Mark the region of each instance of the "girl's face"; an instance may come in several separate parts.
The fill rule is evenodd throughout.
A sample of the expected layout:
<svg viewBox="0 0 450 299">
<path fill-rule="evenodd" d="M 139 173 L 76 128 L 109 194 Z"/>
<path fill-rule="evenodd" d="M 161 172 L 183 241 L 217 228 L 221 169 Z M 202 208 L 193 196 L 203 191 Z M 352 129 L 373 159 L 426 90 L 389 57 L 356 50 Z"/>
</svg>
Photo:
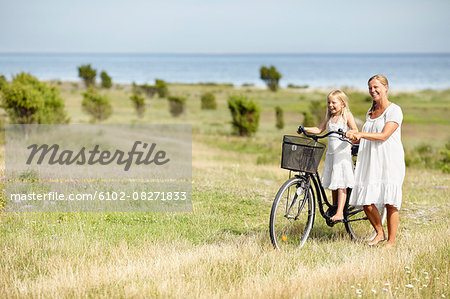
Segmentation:
<svg viewBox="0 0 450 299">
<path fill-rule="evenodd" d="M 370 81 L 368 85 L 369 89 L 369 93 L 373 99 L 374 101 L 378 101 L 384 98 L 387 98 L 387 91 L 388 91 L 387 87 L 382 84 L 381 82 L 376 79 L 374 79 Z"/>
<path fill-rule="evenodd" d="M 333 115 L 337 115 L 341 113 L 342 111 L 343 106 L 341 101 L 337 98 L 333 96 L 329 96 L 327 100 L 328 108 L 329 112 Z"/>
</svg>

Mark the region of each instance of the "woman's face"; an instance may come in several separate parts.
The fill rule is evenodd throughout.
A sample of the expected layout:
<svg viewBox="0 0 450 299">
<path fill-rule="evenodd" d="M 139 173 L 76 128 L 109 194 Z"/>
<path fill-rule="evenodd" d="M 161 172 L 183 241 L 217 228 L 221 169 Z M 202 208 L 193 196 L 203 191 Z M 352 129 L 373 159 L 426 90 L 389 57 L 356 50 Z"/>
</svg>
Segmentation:
<svg viewBox="0 0 450 299">
<path fill-rule="evenodd" d="M 373 100 L 378 101 L 384 98 L 387 98 L 387 91 L 388 91 L 387 87 L 382 84 L 379 80 L 375 79 L 374 79 L 370 81 L 368 85 L 369 89 L 369 93 L 373 99 Z"/>
</svg>

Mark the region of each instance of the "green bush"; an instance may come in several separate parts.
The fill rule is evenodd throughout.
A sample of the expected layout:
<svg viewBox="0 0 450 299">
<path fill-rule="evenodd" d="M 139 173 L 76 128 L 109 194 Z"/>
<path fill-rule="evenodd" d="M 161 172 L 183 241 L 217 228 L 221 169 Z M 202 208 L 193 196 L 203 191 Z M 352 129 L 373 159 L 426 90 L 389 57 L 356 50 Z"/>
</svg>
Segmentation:
<svg viewBox="0 0 450 299">
<path fill-rule="evenodd" d="M 309 108 L 313 118 L 314 118 L 315 127 L 318 123 L 321 123 L 325 117 L 327 109 L 328 109 L 327 106 L 326 102 L 322 100 L 314 100 L 310 102 L 310 104 Z"/>
<path fill-rule="evenodd" d="M 446 148 L 440 151 L 439 152 L 441 156 L 440 162 L 441 161 L 440 169 L 445 173 L 450 173 L 450 142 L 447 142 L 446 147 Z"/>
<path fill-rule="evenodd" d="M 217 105 L 215 97 L 213 93 L 207 92 L 209 93 L 204 93 L 201 97 L 201 109 L 206 109 L 215 110 L 217 107 Z"/>
<path fill-rule="evenodd" d="M 134 94 L 130 96 L 130 100 L 132 101 L 137 113 L 138 117 L 141 118 L 142 118 L 145 112 L 145 108 L 146 108 L 144 100 L 144 98 L 136 94 Z"/>
<path fill-rule="evenodd" d="M 170 96 L 169 98 L 168 96 L 169 106 L 169 110 L 172 116 L 176 117 L 182 114 L 185 110 L 185 106 L 186 98 L 178 96 Z"/>
<path fill-rule="evenodd" d="M 275 107 L 276 123 L 276 128 L 281 129 L 285 128 L 284 127 L 284 120 L 283 111 L 281 107 L 277 106 Z"/>
<path fill-rule="evenodd" d="M 234 132 L 240 136 L 249 136 L 257 132 L 258 129 L 261 110 L 259 104 L 247 98 L 246 96 L 233 95 L 228 98 L 228 107 L 231 113 L 232 119 L 232 125 Z"/>
<path fill-rule="evenodd" d="M 290 83 L 286 86 L 289 88 L 294 89 L 304 89 L 309 88 L 309 85 L 298 85 Z"/>
<path fill-rule="evenodd" d="M 421 144 L 412 150 L 405 150 L 405 163 L 407 167 L 415 167 L 433 169 L 439 169 L 445 173 L 450 173 L 450 142 L 447 142 L 445 149 L 437 149 L 432 146 L 428 144 Z"/>
<path fill-rule="evenodd" d="M 160 79 L 155 79 L 155 86 L 157 90 L 157 92 L 160 98 L 168 97 L 169 93 L 168 87 L 166 82 Z"/>
<path fill-rule="evenodd" d="M 101 121 L 105 120 L 111 116 L 112 112 L 112 107 L 107 96 L 105 95 L 101 95 L 94 87 L 89 87 L 89 89 L 83 93 L 82 109 L 87 113 L 91 115 L 92 117 L 91 121 L 93 122 L 97 121 Z"/>
<path fill-rule="evenodd" d="M 144 84 L 139 86 L 143 93 L 149 97 L 153 97 L 158 91 L 158 88 L 155 86 L 150 85 L 146 84 Z"/>
<path fill-rule="evenodd" d="M 158 91 L 157 87 L 153 85 L 146 84 L 138 85 L 134 82 L 132 84 L 132 90 L 133 94 L 135 94 L 139 95 L 144 94 L 149 97 L 152 98 Z"/>
<path fill-rule="evenodd" d="M 260 69 L 260 79 L 262 79 L 266 84 L 271 91 L 276 91 L 279 87 L 279 80 L 281 79 L 282 75 L 278 72 L 274 66 L 270 66 L 270 68 L 265 67 L 267 66 L 262 66 Z"/>
<path fill-rule="evenodd" d="M 317 125 L 313 115 L 309 112 L 303 112 L 303 116 L 304 116 L 302 125 L 305 127 L 310 127 L 315 126 Z"/>
<path fill-rule="evenodd" d="M 0 75 L 0 92 L 6 87 L 8 83 L 6 77 L 4 75 Z"/>
<path fill-rule="evenodd" d="M 92 68 L 90 64 L 86 65 L 82 65 L 78 67 L 78 71 L 79 75 L 78 76 L 83 79 L 84 82 L 86 87 L 93 86 L 95 85 L 95 80 L 97 72 L 96 70 Z"/>
<path fill-rule="evenodd" d="M 101 79 L 101 87 L 104 88 L 108 89 L 112 87 L 112 80 L 110 76 L 104 71 L 102 71 L 100 75 Z"/>
<path fill-rule="evenodd" d="M 66 114 L 64 102 L 57 87 L 50 87 L 45 83 L 40 81 L 33 76 L 22 72 L 14 77 L 10 84 L 3 83 L 2 91 L 3 95 L 2 99 L 4 108 L 8 114 L 11 123 L 26 124 L 47 124 L 68 123 L 69 121 Z"/>
</svg>

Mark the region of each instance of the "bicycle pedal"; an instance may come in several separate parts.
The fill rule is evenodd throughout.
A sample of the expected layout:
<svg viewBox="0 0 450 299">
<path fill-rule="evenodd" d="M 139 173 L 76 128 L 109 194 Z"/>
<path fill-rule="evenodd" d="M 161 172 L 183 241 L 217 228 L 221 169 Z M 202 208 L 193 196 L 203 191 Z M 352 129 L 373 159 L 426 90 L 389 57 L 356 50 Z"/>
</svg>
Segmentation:
<svg viewBox="0 0 450 299">
<path fill-rule="evenodd" d="M 336 223 L 330 220 L 332 219 L 327 217 L 326 220 L 326 224 L 331 227 L 333 227 Z"/>
<path fill-rule="evenodd" d="M 337 205 L 332 205 L 325 213 L 326 218 L 331 219 L 331 217 L 332 217 L 336 214 L 337 210 Z"/>
</svg>

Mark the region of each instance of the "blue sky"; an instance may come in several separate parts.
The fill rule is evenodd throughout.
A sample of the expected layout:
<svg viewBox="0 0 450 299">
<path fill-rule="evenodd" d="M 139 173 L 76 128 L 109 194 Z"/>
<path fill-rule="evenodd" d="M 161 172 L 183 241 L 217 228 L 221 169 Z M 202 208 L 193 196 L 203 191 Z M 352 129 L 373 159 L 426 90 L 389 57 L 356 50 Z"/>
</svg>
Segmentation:
<svg viewBox="0 0 450 299">
<path fill-rule="evenodd" d="M 377 1 L 355 0 L 342 1 L 330 0 L 299 0 L 295 1 L 237 0 L 220 1 L 216 0 L 169 0 L 165 1 L 141 0 L 115 1 L 85 0 L 74 1 L 60 0 L 0 0 L 0 25 L 1 29 L 0 52 L 68 52 L 187 53 L 381 53 L 450 52 L 450 0 L 381 0 Z"/>
</svg>

